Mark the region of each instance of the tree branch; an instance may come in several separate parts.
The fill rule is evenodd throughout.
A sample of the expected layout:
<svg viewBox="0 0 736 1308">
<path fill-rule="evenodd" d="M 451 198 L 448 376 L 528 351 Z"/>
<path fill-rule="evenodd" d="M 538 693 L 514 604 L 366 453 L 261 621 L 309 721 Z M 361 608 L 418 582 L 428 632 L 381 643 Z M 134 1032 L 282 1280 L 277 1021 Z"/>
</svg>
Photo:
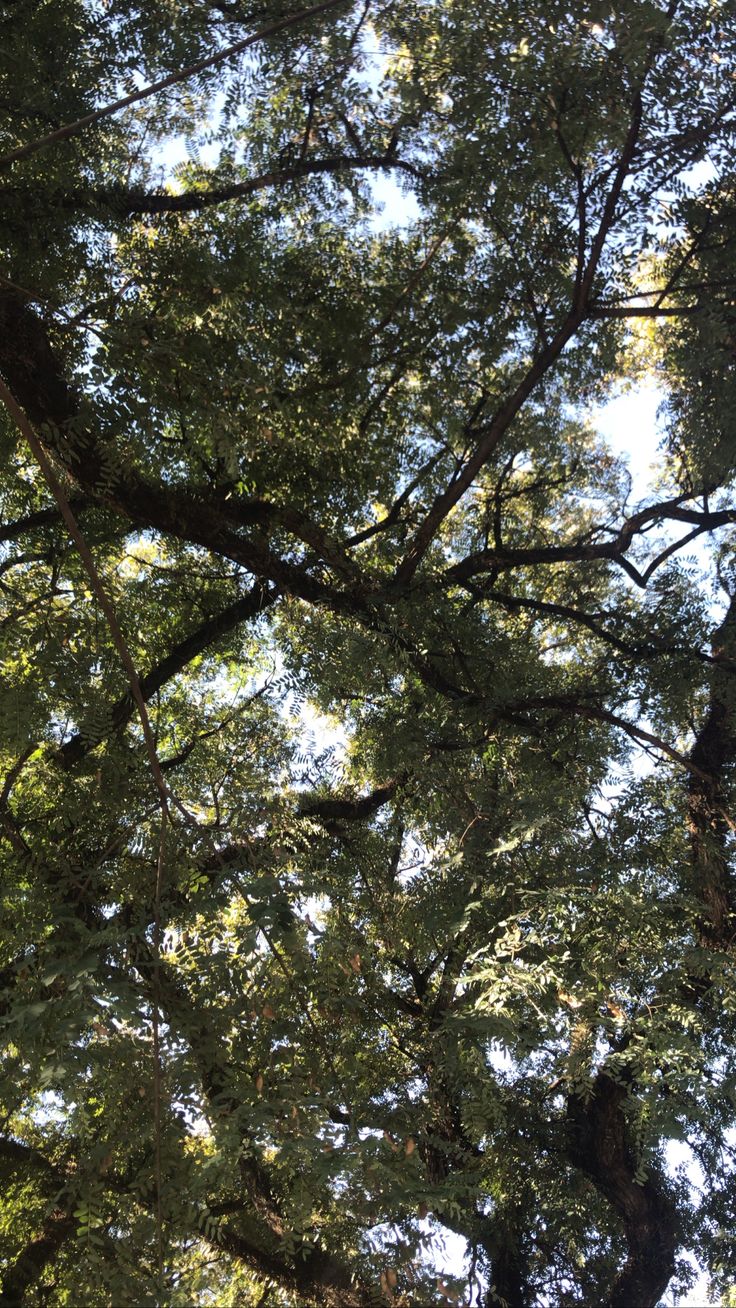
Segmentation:
<svg viewBox="0 0 736 1308">
<path fill-rule="evenodd" d="M 650 1176 L 642 1182 L 637 1174 L 637 1162 L 625 1109 L 628 1093 L 625 1086 L 614 1080 L 603 1070 L 597 1074 L 590 1097 L 571 1093 L 567 1103 L 568 1150 L 571 1163 L 586 1174 L 618 1213 L 622 1223 L 628 1246 L 628 1259 L 602 1303 L 604 1308 L 654 1308 L 673 1274 L 677 1239 L 676 1210 L 660 1181 Z"/>
<path fill-rule="evenodd" d="M 223 636 L 242 623 L 266 611 L 277 600 L 278 592 L 257 582 L 250 591 L 206 621 L 175 646 L 172 650 L 140 679 L 141 694 L 146 702 L 197 657 L 212 646 Z M 96 738 L 78 732 L 59 748 L 58 757 L 65 769 L 72 767 L 90 752 L 107 735 L 118 730 L 129 722 L 136 711 L 131 693 L 126 693 L 110 708 L 108 728 Z"/>
<path fill-rule="evenodd" d="M 648 506 L 626 520 L 613 539 L 600 544 L 580 541 L 569 544 L 523 548 L 487 548 L 470 555 L 445 571 L 448 580 L 463 584 L 479 572 L 494 572 L 537 564 L 607 560 L 624 566 L 638 585 L 644 588 L 652 574 L 663 561 L 699 535 L 736 522 L 736 509 L 725 509 L 712 512 L 684 507 L 691 495 L 685 494 L 675 499 Z M 624 556 L 635 536 L 654 525 L 666 521 L 675 521 L 695 524 L 694 530 L 669 546 L 642 572 L 635 568 Z"/>
<path fill-rule="evenodd" d="M 162 191 L 147 192 L 141 189 L 127 189 L 122 186 L 51 193 L 46 197 L 50 205 L 55 204 L 67 209 L 99 211 L 102 207 L 117 215 L 152 215 L 199 212 L 230 201 L 244 199 L 265 189 L 282 187 L 311 176 L 334 175 L 363 170 L 402 171 L 418 180 L 425 176 L 418 167 L 402 159 L 384 154 L 362 154 L 353 156 L 339 155 L 318 159 L 299 160 L 289 168 L 270 171 L 246 180 L 208 189 L 186 191 L 179 194 Z M 15 188 L 1 188 L 0 198 L 23 198 L 24 192 Z"/>
<path fill-rule="evenodd" d="M 712 662 L 711 656 L 699 649 L 671 644 L 655 643 L 651 641 L 633 643 L 625 640 L 601 624 L 600 617 L 567 605 L 537 600 L 529 597 L 514 595 L 491 588 L 484 589 L 472 588 L 478 598 L 499 604 L 513 612 L 521 610 L 557 617 L 583 626 L 606 643 L 631 658 L 656 657 L 663 655 L 687 655 L 708 663 Z"/>
<path fill-rule="evenodd" d="M 693 867 L 694 889 L 703 906 L 703 916 L 700 927 L 702 943 L 708 948 L 731 949 L 736 931 L 736 899 L 726 841 L 730 824 L 726 819 L 728 773 L 736 757 L 736 723 L 734 719 L 733 690 L 736 673 L 736 597 L 732 597 L 726 614 L 712 641 L 714 664 L 711 682 L 709 707 L 690 754 L 691 769 L 688 787 L 688 825 Z"/>
<path fill-rule="evenodd" d="M 593 319 L 663 318 L 692 316 L 705 310 L 705 305 L 687 305 L 675 307 L 668 307 L 639 305 L 614 305 L 594 304 L 589 307 L 588 316 Z"/>
<path fill-rule="evenodd" d="M 0 525 L 0 544 L 17 539 L 25 534 L 46 526 L 62 522 L 62 516 L 57 505 L 29 514 L 24 518 Z M 69 504 L 73 511 L 77 514 L 90 504 L 86 496 L 69 496 Z"/>
<path fill-rule="evenodd" d="M 246 1229 L 243 1233 L 226 1228 L 210 1241 L 258 1271 L 272 1277 L 288 1289 L 296 1290 L 302 1303 L 320 1308 L 362 1308 L 373 1299 L 382 1302 L 341 1258 L 324 1250 L 316 1239 L 291 1233 L 292 1238 L 286 1243 L 287 1227 L 277 1189 L 268 1167 L 261 1159 L 258 1150 L 243 1132 L 244 1148 L 239 1157 L 239 1170 L 252 1212 L 240 1215 Z M 209 1023 L 198 1018 L 167 969 L 163 967 L 160 987 L 161 997 L 169 1019 L 184 1035 L 198 1066 L 204 1092 L 213 1113 L 219 1117 L 242 1116 L 242 1101 L 232 1092 L 226 1068 L 215 1054 Z"/>
<path fill-rule="evenodd" d="M 697 764 L 693 759 L 675 749 L 660 737 L 623 719 L 612 711 L 597 705 L 588 704 L 563 696 L 532 697 L 508 706 L 508 711 L 515 713 L 525 710 L 558 710 L 564 713 L 610 724 L 623 732 L 637 743 L 650 745 L 683 768 L 691 775 L 706 783 L 712 783 L 712 777 Z"/>
</svg>

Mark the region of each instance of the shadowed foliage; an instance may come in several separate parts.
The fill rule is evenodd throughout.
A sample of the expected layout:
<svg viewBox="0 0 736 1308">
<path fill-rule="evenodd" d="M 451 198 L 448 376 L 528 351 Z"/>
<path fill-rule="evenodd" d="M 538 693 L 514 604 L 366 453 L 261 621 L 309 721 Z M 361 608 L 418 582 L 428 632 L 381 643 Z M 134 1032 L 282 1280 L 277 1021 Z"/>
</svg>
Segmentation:
<svg viewBox="0 0 736 1308">
<path fill-rule="evenodd" d="M 0 895 L 1 1122 L 0 1306 L 222 1305 L 286 1307 L 651 1308 L 691 1284 L 693 1252 L 726 1303 L 735 1283 L 733 1149 L 736 1112 L 734 917 L 736 322 L 736 11 L 732 1 L 360 0 L 306 6 L 166 0 L 20 0 L 0 7 Z M 659 461 L 645 485 L 596 429 L 599 405 L 640 383 L 660 388 Z"/>
</svg>

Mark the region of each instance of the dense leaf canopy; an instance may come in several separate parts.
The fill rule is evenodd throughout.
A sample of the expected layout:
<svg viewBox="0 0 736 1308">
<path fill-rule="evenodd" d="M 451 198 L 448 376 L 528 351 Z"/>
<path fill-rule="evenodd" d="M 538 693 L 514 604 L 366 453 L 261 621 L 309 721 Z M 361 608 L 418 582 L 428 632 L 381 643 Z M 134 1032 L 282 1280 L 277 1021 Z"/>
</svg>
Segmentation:
<svg viewBox="0 0 736 1308">
<path fill-rule="evenodd" d="M 693 1253 L 724 1295 L 736 1278 L 736 1103 L 733 846 L 736 681 L 736 6 L 728 0 L 330 0 L 306 11 L 290 0 L 17 0 L 0 5 L 0 590 L 1 1109 L 0 1305 L 268 1305 L 648 1308 L 687 1287 Z M 596 428 L 596 408 L 623 386 L 647 381 L 661 392 L 661 459 L 645 495 Z"/>
</svg>

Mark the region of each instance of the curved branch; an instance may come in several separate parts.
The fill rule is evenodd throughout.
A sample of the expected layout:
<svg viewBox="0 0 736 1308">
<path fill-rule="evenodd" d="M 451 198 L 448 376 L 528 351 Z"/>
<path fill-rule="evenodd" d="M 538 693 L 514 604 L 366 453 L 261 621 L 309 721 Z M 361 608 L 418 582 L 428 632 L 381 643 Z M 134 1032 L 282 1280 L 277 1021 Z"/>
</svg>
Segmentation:
<svg viewBox="0 0 736 1308">
<path fill-rule="evenodd" d="M 364 1308 L 371 1303 L 377 1306 L 386 1301 L 376 1291 L 362 1285 L 347 1266 L 317 1246 L 297 1243 L 298 1252 L 292 1266 L 282 1254 L 268 1254 L 253 1240 L 229 1227 L 219 1228 L 209 1241 L 212 1247 L 222 1250 L 289 1289 L 295 1290 L 305 1308 Z"/>
<path fill-rule="evenodd" d="M 112 468 L 92 429 L 80 419 L 78 397 L 66 380 L 54 354 L 43 323 L 15 291 L 0 291 L 0 376 L 4 376 L 12 397 L 43 436 L 44 448 L 52 451 L 91 499 L 125 516 L 134 524 L 164 532 L 232 559 L 260 578 L 269 579 L 282 590 L 312 601 L 326 600 L 347 611 L 356 611 L 355 597 L 307 574 L 305 565 L 279 558 L 262 538 L 244 537 L 240 527 L 276 523 L 316 550 L 339 573 L 356 582 L 357 566 L 318 524 L 313 523 L 298 509 L 274 505 L 262 500 L 237 498 L 224 502 L 222 496 L 202 490 L 184 490 L 170 483 L 150 483 L 133 470 Z"/>
<path fill-rule="evenodd" d="M 393 798 L 399 788 L 407 779 L 408 773 L 404 772 L 366 794 L 358 797 L 320 796 L 305 799 L 300 803 L 298 811 L 300 816 L 318 818 L 330 833 L 339 833 L 343 822 L 363 821 L 373 816 L 379 809 Z"/>
<path fill-rule="evenodd" d="M 699 535 L 736 522 L 736 509 L 725 509 L 711 512 L 684 507 L 691 495 L 684 495 L 646 507 L 625 520 L 613 539 L 599 544 L 579 541 L 564 545 L 554 545 L 523 548 L 491 547 L 475 552 L 446 570 L 446 579 L 462 584 L 478 573 L 503 571 L 524 566 L 570 562 L 610 561 L 624 567 L 640 587 L 645 587 L 649 579 L 662 562 Z M 693 530 L 661 552 L 644 571 L 639 571 L 624 557 L 635 536 L 666 520 L 694 524 Z"/>
</svg>

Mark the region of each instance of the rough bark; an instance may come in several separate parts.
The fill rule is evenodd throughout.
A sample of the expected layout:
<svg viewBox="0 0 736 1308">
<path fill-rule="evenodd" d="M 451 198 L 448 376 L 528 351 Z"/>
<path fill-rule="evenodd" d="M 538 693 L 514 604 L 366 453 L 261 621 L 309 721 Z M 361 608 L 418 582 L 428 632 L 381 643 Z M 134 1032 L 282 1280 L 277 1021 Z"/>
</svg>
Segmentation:
<svg viewBox="0 0 736 1308">
<path fill-rule="evenodd" d="M 729 827 L 727 784 L 729 771 L 736 757 L 736 724 L 734 712 L 736 697 L 736 596 L 712 640 L 713 665 L 709 708 L 689 757 L 702 775 L 691 773 L 688 785 L 688 824 L 691 847 L 694 889 L 703 906 L 700 928 L 701 943 L 707 947 L 722 950 L 731 949 L 734 936 L 734 888 L 727 847 Z"/>
<path fill-rule="evenodd" d="M 489 1277 L 490 1285 L 484 1308 L 527 1308 L 529 1301 L 524 1289 L 523 1262 L 520 1253 L 516 1233 L 509 1223 L 501 1221 L 496 1224 L 492 1243 L 489 1248 Z"/>
<path fill-rule="evenodd" d="M 601 1304 L 601 1308 L 654 1308 L 672 1276 L 677 1245 L 676 1209 L 659 1180 L 651 1175 L 643 1182 L 637 1179 L 636 1155 L 625 1110 L 628 1090 L 603 1071 L 597 1075 L 591 1096 L 571 1095 L 568 1101 L 569 1156 L 571 1163 L 585 1173 L 612 1206 L 620 1219 L 628 1246 L 627 1260 Z"/>
</svg>

